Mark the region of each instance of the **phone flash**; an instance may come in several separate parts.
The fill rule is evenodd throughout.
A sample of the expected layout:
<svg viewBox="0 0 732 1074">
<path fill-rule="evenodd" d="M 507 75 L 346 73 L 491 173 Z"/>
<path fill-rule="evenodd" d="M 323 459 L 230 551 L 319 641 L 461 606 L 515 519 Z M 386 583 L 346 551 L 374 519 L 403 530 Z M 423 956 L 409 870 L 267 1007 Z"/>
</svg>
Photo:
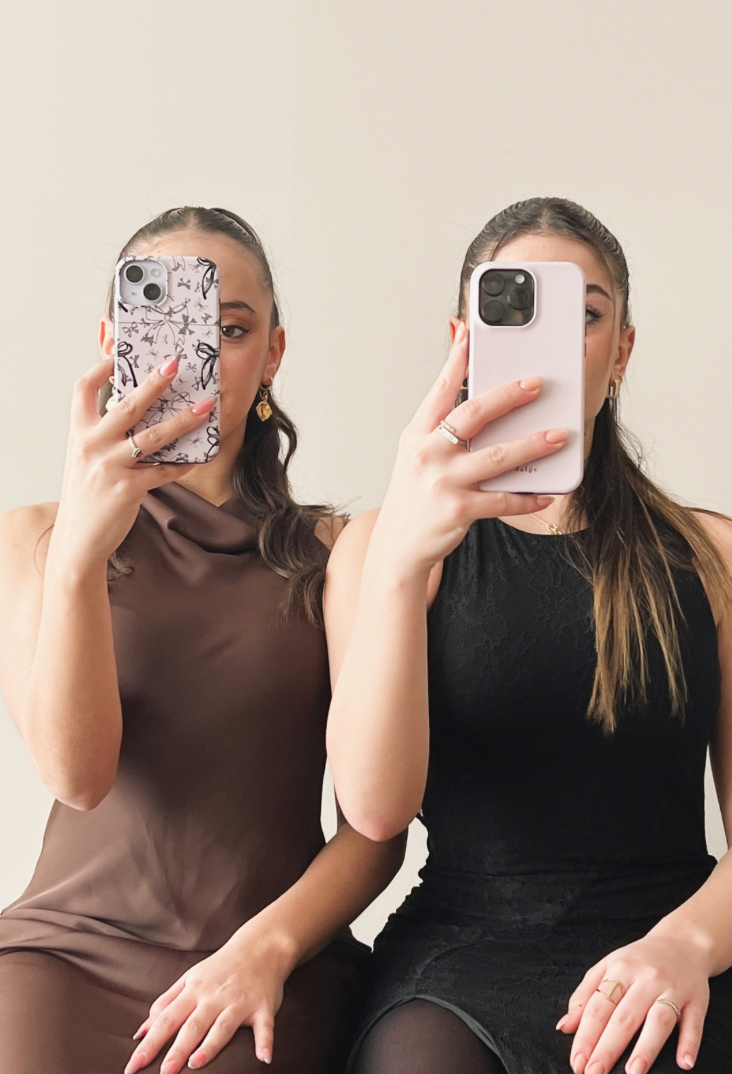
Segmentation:
<svg viewBox="0 0 732 1074">
<path fill-rule="evenodd" d="M 515 283 L 520 284 L 524 283 L 526 278 L 524 274 L 520 273 L 518 273 L 515 277 Z"/>
</svg>

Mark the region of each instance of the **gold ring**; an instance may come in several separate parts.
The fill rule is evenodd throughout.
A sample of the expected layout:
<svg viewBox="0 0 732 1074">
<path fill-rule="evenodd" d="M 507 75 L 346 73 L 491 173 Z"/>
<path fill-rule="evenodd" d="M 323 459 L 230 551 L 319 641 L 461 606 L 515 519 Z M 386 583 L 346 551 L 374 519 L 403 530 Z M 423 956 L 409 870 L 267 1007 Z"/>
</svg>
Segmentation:
<svg viewBox="0 0 732 1074">
<path fill-rule="evenodd" d="M 453 444 L 456 445 L 464 442 L 459 436 L 456 429 L 443 419 L 438 426 L 438 431 L 448 440 Z"/>
<path fill-rule="evenodd" d="M 680 1010 L 676 1004 L 671 1000 L 667 998 L 663 997 L 659 997 L 656 1001 L 658 1003 L 663 1003 L 668 1005 L 675 1011 L 677 1018 L 677 1023 L 681 1018 L 681 1014 Z"/>
<path fill-rule="evenodd" d="M 609 993 L 602 992 L 599 986 L 596 990 L 600 995 L 609 1000 L 615 1005 L 620 1001 L 613 999 L 613 994 L 618 986 L 621 991 L 621 1000 L 625 994 L 625 989 L 623 985 L 620 981 L 608 979 L 604 979 L 600 984 L 607 983 L 612 984 L 613 987 L 611 988 Z"/>
</svg>

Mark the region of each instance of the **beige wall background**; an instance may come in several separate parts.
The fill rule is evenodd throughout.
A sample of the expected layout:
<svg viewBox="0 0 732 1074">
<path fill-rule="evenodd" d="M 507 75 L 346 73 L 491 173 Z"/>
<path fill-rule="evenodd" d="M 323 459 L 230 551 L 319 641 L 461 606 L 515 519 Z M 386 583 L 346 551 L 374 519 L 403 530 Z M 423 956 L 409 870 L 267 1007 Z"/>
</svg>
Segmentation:
<svg viewBox="0 0 732 1074">
<path fill-rule="evenodd" d="M 270 249 L 290 339 L 279 390 L 302 430 L 302 445 L 293 474 L 299 493 L 346 504 L 353 514 L 380 503 L 398 434 L 441 366 L 463 250 L 487 218 L 510 202 L 540 193 L 570 196 L 593 210 L 623 241 L 634 277 L 633 304 L 639 339 L 624 392 L 623 417 L 646 445 L 653 474 L 685 501 L 731 511 L 729 415 L 732 384 L 727 307 L 732 280 L 729 244 L 728 4 L 704 2 L 689 7 L 632 2 L 452 0 L 451 4 L 337 0 L 220 0 L 117 4 L 69 0 L 61 5 L 6 5 L 0 30 L 3 168 L 0 273 L 4 453 L 0 508 L 58 497 L 72 381 L 95 360 L 97 324 L 117 250 L 137 227 L 164 208 L 183 203 L 228 206 L 249 217 Z M 0 721 L 0 906 L 16 898 L 31 876 L 50 803 L 5 712 Z M 404 870 L 357 924 L 358 935 L 369 941 L 414 882 L 424 855 L 423 831 L 416 825 Z M 710 849 L 719 856 L 726 848 L 711 780 L 707 781 Z M 328 830 L 334 829 L 328 790 L 323 811 Z"/>
</svg>

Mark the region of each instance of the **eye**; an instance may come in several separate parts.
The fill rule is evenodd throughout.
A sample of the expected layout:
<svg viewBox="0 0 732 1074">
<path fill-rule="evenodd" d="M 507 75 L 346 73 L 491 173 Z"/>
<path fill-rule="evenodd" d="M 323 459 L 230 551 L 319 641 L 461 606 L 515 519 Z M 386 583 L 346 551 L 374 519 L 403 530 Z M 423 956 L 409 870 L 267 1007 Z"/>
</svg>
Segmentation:
<svg viewBox="0 0 732 1074">
<path fill-rule="evenodd" d="M 594 307 L 587 305 L 586 308 L 586 325 L 596 324 L 602 317 L 601 311 Z"/>
<path fill-rule="evenodd" d="M 250 332 L 250 329 L 240 325 L 231 324 L 227 325 L 222 325 L 220 330 L 223 337 L 230 340 L 237 340 L 242 338 Z"/>
</svg>

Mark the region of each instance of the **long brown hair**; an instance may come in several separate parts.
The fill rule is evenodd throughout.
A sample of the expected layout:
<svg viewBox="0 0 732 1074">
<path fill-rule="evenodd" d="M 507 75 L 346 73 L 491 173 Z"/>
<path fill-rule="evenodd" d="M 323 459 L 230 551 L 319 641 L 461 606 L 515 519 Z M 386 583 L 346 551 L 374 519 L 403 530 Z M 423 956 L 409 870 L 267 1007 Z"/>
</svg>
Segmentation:
<svg viewBox="0 0 732 1074">
<path fill-rule="evenodd" d="M 732 578 L 722 556 L 691 508 L 677 503 L 645 474 L 641 447 L 619 421 L 617 399 L 606 399 L 595 421 L 591 448 L 581 486 L 565 500 L 564 526 L 570 531 L 582 528 L 582 537 L 567 544 L 568 555 L 593 586 L 597 664 L 588 715 L 609 734 L 617 727 L 617 714 L 627 705 L 643 706 L 647 703 L 649 679 L 647 636 L 649 629 L 658 639 L 666 670 L 672 715 L 683 720 L 687 697 L 677 626 L 681 611 L 673 570 L 700 571 L 709 587 L 732 603 Z M 630 326 L 628 265 L 619 241 L 588 211 L 572 201 L 558 198 L 535 198 L 513 204 L 492 218 L 470 244 L 461 271 L 458 315 L 464 317 L 470 276 L 479 263 L 493 258 L 500 248 L 521 235 L 554 233 L 586 244 L 606 267 L 622 300 L 621 327 Z M 707 514 L 727 518 L 720 512 L 706 510 Z"/>
<path fill-rule="evenodd" d="M 259 550 L 266 565 L 288 581 L 286 611 L 300 610 L 313 625 L 322 626 L 322 591 L 328 555 L 327 547 L 314 533 L 320 519 L 333 526 L 335 513 L 331 505 L 301 505 L 293 499 L 287 471 L 297 446 L 298 436 L 295 425 L 270 392 L 271 418 L 263 423 L 256 414 L 256 398 L 248 414 L 244 440 L 233 466 L 232 481 L 234 496 L 257 522 Z M 222 234 L 240 243 L 258 262 L 265 288 L 272 297 L 271 328 L 280 325 L 280 314 L 270 265 L 260 239 L 252 227 L 237 214 L 221 208 L 179 207 L 162 213 L 136 232 L 125 245 L 117 259 L 134 253 L 159 238 L 179 231 L 193 231 Z M 108 577 L 112 580 L 131 571 L 134 565 L 124 556 L 124 541 L 108 560 Z M 109 315 L 113 316 L 113 288 L 109 288 Z M 99 399 L 102 411 L 110 391 Z"/>
</svg>

